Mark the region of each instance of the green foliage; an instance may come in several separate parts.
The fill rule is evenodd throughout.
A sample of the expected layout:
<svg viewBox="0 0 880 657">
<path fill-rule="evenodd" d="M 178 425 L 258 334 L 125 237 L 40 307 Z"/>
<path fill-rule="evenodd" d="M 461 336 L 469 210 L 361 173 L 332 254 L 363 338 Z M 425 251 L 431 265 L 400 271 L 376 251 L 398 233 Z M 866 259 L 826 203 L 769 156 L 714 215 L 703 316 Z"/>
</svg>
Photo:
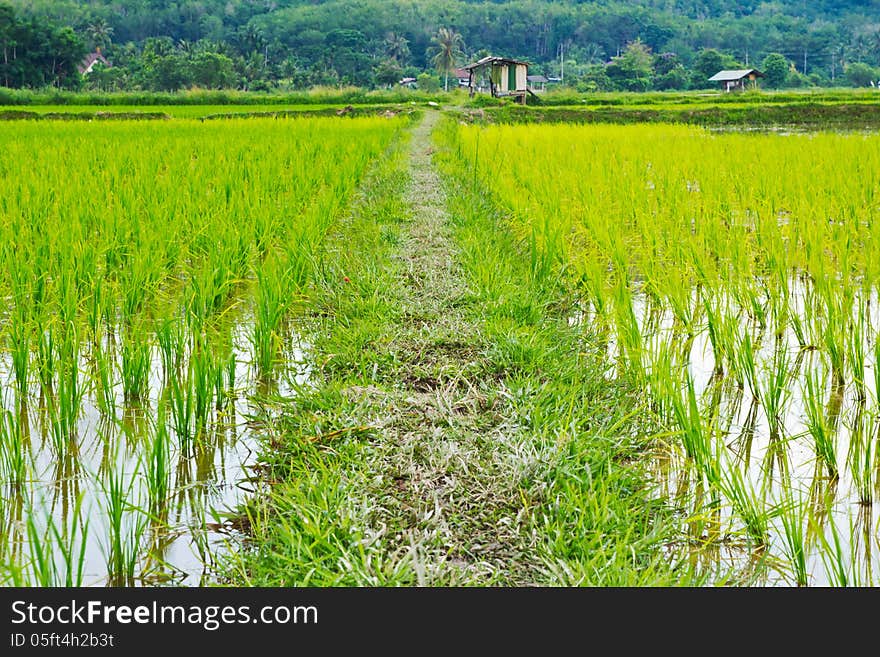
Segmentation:
<svg viewBox="0 0 880 657">
<path fill-rule="evenodd" d="M 234 62 L 225 55 L 214 52 L 200 52 L 190 62 L 192 80 L 197 86 L 215 89 L 229 88 L 234 86 L 235 77 Z"/>
<path fill-rule="evenodd" d="M 719 71 L 725 68 L 725 60 L 722 54 L 714 49 L 704 49 L 699 54 L 693 63 L 692 70 L 694 74 L 705 81 Z"/>
<path fill-rule="evenodd" d="M 638 39 L 627 45 L 624 51 L 620 56 L 614 57 L 605 70 L 606 74 L 616 85 L 619 89 L 629 91 L 646 91 L 651 88 L 654 71 L 654 58 L 649 47 Z"/>
<path fill-rule="evenodd" d="M 318 85 L 386 86 L 391 75 L 386 66 L 381 80 L 375 78 L 384 60 L 394 60 L 411 75 L 438 70 L 444 78 L 452 60 L 472 60 L 488 53 L 528 60 L 538 71 L 584 89 L 644 89 L 712 88 L 707 78 L 722 69 L 758 65 L 769 53 L 780 52 L 797 61 L 801 74 L 814 76 L 810 84 L 834 84 L 845 64 L 874 66 L 880 59 L 880 43 L 865 26 L 863 1 L 805 3 L 795 0 L 768 3 L 743 3 L 732 13 L 725 2 L 659 3 L 654 0 L 558 3 L 542 0 L 476 3 L 472 0 L 383 0 L 255 3 L 248 0 L 205 0 L 166 4 L 133 0 L 8 0 L 0 6 L 0 85 L 9 87 L 78 86 L 75 65 L 86 51 L 99 47 L 119 71 L 113 76 L 87 76 L 87 85 L 97 89 L 176 89 L 197 86 L 250 89 L 303 88 Z M 199 52 L 210 52 L 231 59 L 235 74 L 230 77 L 228 61 L 219 76 L 192 71 L 192 59 Z M 656 62 L 651 73 L 626 53 L 627 45 L 638 41 L 652 52 L 674 55 L 669 62 Z M 455 33 L 459 57 L 437 59 L 440 29 Z M 74 43 L 59 28 L 69 25 L 82 51 L 64 54 Z M 614 57 L 608 81 L 590 67 L 607 64 Z M 166 41 L 161 51 L 151 47 L 157 37 Z M 792 75 L 791 84 L 806 86 L 806 80 Z M 858 85 L 874 79 L 859 75 Z"/>
<path fill-rule="evenodd" d="M 441 87 L 441 83 L 436 76 L 426 73 L 422 73 L 417 76 L 417 84 L 419 89 L 428 93 L 433 93 L 439 91 Z"/>
<path fill-rule="evenodd" d="M 855 62 L 847 66 L 844 71 L 847 82 L 854 87 L 867 87 L 880 83 L 880 69 L 871 66 L 861 62 Z"/>
<path fill-rule="evenodd" d="M 779 88 L 784 86 L 788 77 L 791 66 L 787 58 L 783 55 L 779 53 L 770 53 L 763 59 L 762 66 L 762 71 L 765 76 L 764 83 L 771 88 Z"/>
<path fill-rule="evenodd" d="M 0 4 L 0 86 L 13 88 L 51 86 L 59 88 L 76 89 L 82 80 L 77 67 L 86 52 L 86 46 L 82 39 L 71 27 L 30 17 L 21 17 L 8 5 Z"/>
<path fill-rule="evenodd" d="M 382 61 L 378 64 L 374 71 L 376 83 L 389 88 L 398 82 L 403 76 L 403 70 L 399 63 L 394 59 L 390 58 Z"/>
</svg>

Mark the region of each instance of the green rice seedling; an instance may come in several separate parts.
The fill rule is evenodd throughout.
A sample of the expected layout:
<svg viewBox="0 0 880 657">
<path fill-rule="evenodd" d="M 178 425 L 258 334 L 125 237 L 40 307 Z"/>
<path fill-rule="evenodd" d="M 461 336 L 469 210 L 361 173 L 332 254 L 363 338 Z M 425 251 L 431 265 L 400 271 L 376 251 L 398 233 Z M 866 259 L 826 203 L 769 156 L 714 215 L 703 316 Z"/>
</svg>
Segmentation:
<svg viewBox="0 0 880 657">
<path fill-rule="evenodd" d="M 93 264 L 94 268 L 89 277 L 86 288 L 85 317 L 88 334 L 94 344 L 100 344 L 104 336 L 103 319 L 106 311 L 105 306 L 110 302 L 107 298 L 110 293 L 105 287 L 109 285 L 98 271 L 97 264 Z"/>
<path fill-rule="evenodd" d="M 132 476 L 127 482 L 125 473 L 118 466 L 112 468 L 100 482 L 104 496 L 104 510 L 107 522 L 107 542 L 102 547 L 104 552 L 109 584 L 113 586 L 134 586 L 137 566 L 142 540 L 147 524 L 148 515 L 133 500 L 135 489 L 136 476 Z"/>
<path fill-rule="evenodd" d="M 814 286 L 808 276 L 803 273 L 792 280 L 792 284 L 800 291 L 800 304 L 798 308 L 793 308 L 790 314 L 791 324 L 797 335 L 802 348 L 807 349 L 817 348 L 820 342 L 817 331 L 817 323 L 815 319 L 817 312 L 817 300 Z"/>
<path fill-rule="evenodd" d="M 0 469 L 0 481 L 13 486 L 20 486 L 27 480 L 30 461 L 22 432 L 22 427 L 12 412 L 2 408 L 0 412 Z"/>
<path fill-rule="evenodd" d="M 93 355 L 94 373 L 93 378 L 96 403 L 101 412 L 107 417 L 116 420 L 117 414 L 115 391 L 116 387 L 115 372 L 115 360 L 111 351 L 99 343 L 94 346 Z"/>
<path fill-rule="evenodd" d="M 738 346 L 736 351 L 737 365 L 737 370 L 743 374 L 745 381 L 748 385 L 754 397 L 760 402 L 761 389 L 759 385 L 756 362 L 756 356 L 751 336 L 748 332 L 744 332 L 738 342 Z"/>
<path fill-rule="evenodd" d="M 606 271 L 602 261 L 597 258 L 580 263 L 581 271 L 579 282 L 580 286 L 586 291 L 586 295 L 593 307 L 597 318 L 606 317 L 608 313 L 607 302 L 608 298 L 608 294 L 606 290 Z"/>
<path fill-rule="evenodd" d="M 32 335 L 31 306 L 31 274 L 12 248 L 6 247 L 3 251 L 3 261 L 9 274 L 9 286 L 10 300 L 8 304 L 9 318 L 5 328 L 8 339 L 13 371 L 15 376 L 16 389 L 21 397 L 27 394 Z"/>
<path fill-rule="evenodd" d="M 784 237 L 776 233 L 768 257 L 768 267 L 769 271 L 766 282 L 771 311 L 770 312 L 775 339 L 782 339 L 790 323 L 791 315 L 791 296 L 790 273 L 793 266 L 788 253 L 788 247 L 783 241 Z"/>
<path fill-rule="evenodd" d="M 864 297 L 860 297 L 856 305 L 854 315 L 850 323 L 850 328 L 845 335 L 846 352 L 847 356 L 846 360 L 850 367 L 851 374 L 850 378 L 855 389 L 858 402 L 863 403 L 867 397 L 867 393 L 865 381 L 866 349 L 866 341 L 867 335 L 866 322 L 867 310 Z"/>
<path fill-rule="evenodd" d="M 765 302 L 758 293 L 752 286 L 745 286 L 743 298 L 741 302 L 743 307 L 746 311 L 757 329 L 763 330 L 767 325 L 767 307 Z"/>
<path fill-rule="evenodd" d="M 46 412 L 55 455 L 59 459 L 63 459 L 70 448 L 76 447 L 78 421 L 81 411 L 84 392 L 80 384 L 78 363 L 65 359 L 59 362 L 57 381 L 57 392 L 45 396 Z"/>
<path fill-rule="evenodd" d="M 767 371 L 761 378 L 762 388 L 759 396 L 769 423 L 771 442 L 779 440 L 784 429 L 782 415 L 790 394 L 788 383 L 790 378 L 789 359 L 787 351 L 783 345 L 778 345 L 774 350 L 772 362 Z"/>
<path fill-rule="evenodd" d="M 802 391 L 802 397 L 806 414 L 807 430 L 813 439 L 815 453 L 827 471 L 828 477 L 836 479 L 839 475 L 836 453 L 835 433 L 826 420 L 824 400 L 825 383 L 821 381 L 819 372 L 815 368 L 811 368 L 805 373 Z"/>
<path fill-rule="evenodd" d="M 846 332 L 844 328 L 846 320 L 839 302 L 833 301 L 827 301 L 825 309 L 827 314 L 821 335 L 823 348 L 830 361 L 833 383 L 835 387 L 842 390 L 846 383 L 845 374 Z"/>
<path fill-rule="evenodd" d="M 190 500 L 189 511 L 191 515 L 192 521 L 189 526 L 192 547 L 194 547 L 205 572 L 212 563 L 213 559 L 209 536 L 206 527 L 208 515 L 204 502 L 204 497 L 198 494 L 190 495 Z"/>
<path fill-rule="evenodd" d="M 126 329 L 122 339 L 121 358 L 121 374 L 124 397 L 129 402 L 142 400 L 147 394 L 151 361 L 151 346 L 146 330 L 140 327 L 131 326 Z"/>
<path fill-rule="evenodd" d="M 830 586 L 849 587 L 856 583 L 850 570 L 848 555 L 844 548 L 840 532 L 833 520 L 826 525 L 831 535 L 831 541 L 827 538 L 821 528 L 815 531 L 820 543 L 820 555 Z"/>
<path fill-rule="evenodd" d="M 168 383 L 168 395 L 174 432 L 182 446 L 195 438 L 195 410 L 194 399 L 190 392 L 190 382 L 189 375 L 185 378 L 172 377 Z"/>
<path fill-rule="evenodd" d="M 720 473 L 717 484 L 719 488 L 735 510 L 738 516 L 744 523 L 747 534 L 759 547 L 764 547 L 768 544 L 771 519 L 779 514 L 779 509 L 769 506 L 763 491 L 755 490 L 753 486 L 736 465 L 732 464 L 728 467 L 719 467 Z"/>
<path fill-rule="evenodd" d="M 82 586 L 88 525 L 88 519 L 83 520 L 82 505 L 83 496 L 80 494 L 75 497 L 69 519 L 60 519 L 62 525 L 59 529 L 59 522 L 48 509 L 35 509 L 30 499 L 25 521 L 27 537 L 26 544 L 28 559 L 26 569 L 28 576 L 27 586 L 59 587 Z"/>
<path fill-rule="evenodd" d="M 663 289 L 664 299 L 670 308 L 681 332 L 691 338 L 694 334 L 694 314 L 698 306 L 691 309 L 692 302 L 691 285 L 683 273 L 675 268 L 670 268 L 664 277 L 666 284 Z"/>
<path fill-rule="evenodd" d="M 173 378 L 182 377 L 182 367 L 187 349 L 187 336 L 185 322 L 177 312 L 170 316 L 161 319 L 156 323 L 155 336 L 159 351 L 163 368 L 163 375 L 167 385 Z"/>
<path fill-rule="evenodd" d="M 20 397 L 26 396 L 28 389 L 31 329 L 29 320 L 17 312 L 14 318 L 8 323 L 8 327 L 11 361 L 16 384 L 16 389 Z"/>
<path fill-rule="evenodd" d="M 270 253 L 256 272 L 256 288 L 254 298 L 254 320 L 250 337 L 254 353 L 254 362 L 259 372 L 269 373 L 273 371 L 281 347 L 280 333 L 281 323 L 286 312 L 289 295 L 287 277 L 278 256 Z"/>
<path fill-rule="evenodd" d="M 196 426 L 196 435 L 201 434 L 209 423 L 212 407 L 214 389 L 213 385 L 214 373 L 217 368 L 208 345 L 202 342 L 203 338 L 198 338 L 192 350 L 189 365 L 188 379 L 190 387 L 189 392 L 193 397 L 193 413 Z"/>
<path fill-rule="evenodd" d="M 659 341 L 659 344 L 651 346 L 646 357 L 648 361 L 645 372 L 647 386 L 650 393 L 649 402 L 658 416 L 665 421 L 674 421 L 674 411 L 671 401 L 677 393 L 675 389 L 682 369 L 681 364 L 677 362 L 673 351 L 667 341 Z"/>
<path fill-rule="evenodd" d="M 799 498 L 795 498 L 793 491 L 788 488 L 785 492 L 785 499 L 779 510 L 780 521 L 783 527 L 784 549 L 793 572 L 796 585 L 800 587 L 808 586 L 810 580 L 810 574 L 807 562 L 807 526 L 809 522 L 808 506 Z"/>
<path fill-rule="evenodd" d="M 20 484 L 13 482 L 5 482 L 0 489 L 3 494 L 0 500 L 0 529 L 10 540 L 4 542 L 0 548 L 0 562 L 9 563 L 15 561 L 10 556 L 20 552 L 23 544 L 24 516 L 29 509 L 29 505 L 25 503 L 26 493 L 29 493 L 24 483 Z"/>
<path fill-rule="evenodd" d="M 876 536 L 875 518 L 871 506 L 860 505 L 855 521 L 851 520 L 851 538 L 850 542 L 851 562 L 855 573 L 860 565 L 858 580 L 861 586 L 876 586 L 875 563 L 878 548 Z M 857 550 L 861 546 L 861 553 Z"/>
<path fill-rule="evenodd" d="M 186 295 L 188 318 L 190 322 L 190 330 L 194 332 L 200 332 L 211 317 L 222 310 L 223 305 L 227 302 L 235 283 L 235 279 L 232 272 L 227 268 L 227 263 L 223 262 L 219 253 L 207 253 L 203 262 L 192 271 Z"/>
<path fill-rule="evenodd" d="M 632 297 L 624 278 L 620 278 L 615 288 L 614 304 L 618 330 L 618 339 L 620 351 L 620 364 L 625 368 L 630 371 L 640 380 L 644 378 L 642 363 L 642 338 L 638 322 L 632 307 Z"/>
<path fill-rule="evenodd" d="M 89 520 L 87 516 L 83 519 L 82 505 L 84 497 L 84 492 L 80 492 L 76 497 L 70 520 L 64 526 L 61 530 L 50 516 L 48 522 L 54 541 L 56 556 L 59 552 L 64 564 L 63 577 L 56 585 L 67 587 L 79 587 L 83 585 L 83 579 L 86 555 Z"/>
<path fill-rule="evenodd" d="M 171 483 L 170 470 L 170 441 L 167 426 L 166 409 L 164 400 L 159 400 L 156 420 L 149 451 L 145 472 L 148 494 L 150 513 L 152 517 L 161 517 L 169 492 Z"/>
<path fill-rule="evenodd" d="M 700 473 L 713 485 L 718 484 L 719 474 L 717 467 L 717 460 L 713 448 L 710 429 L 704 426 L 702 415 L 698 405 L 693 380 L 690 375 L 686 375 L 686 384 L 685 399 L 679 393 L 671 395 L 671 402 L 675 419 L 678 427 L 686 455 L 695 463 Z"/>
<path fill-rule="evenodd" d="M 60 360 L 58 371 L 58 383 L 56 397 L 60 416 L 62 420 L 65 436 L 72 436 L 76 434 L 78 420 L 81 412 L 82 402 L 85 392 L 81 381 L 79 357 L 78 352 L 74 353 Z"/>
<path fill-rule="evenodd" d="M 873 356 L 874 378 L 874 382 L 875 386 L 874 390 L 875 400 L 875 404 L 878 410 L 880 410 L 880 339 L 878 339 L 878 335 L 875 335 L 874 342 Z"/>
<path fill-rule="evenodd" d="M 329 216 L 321 218 L 314 215 L 327 201 L 326 196 L 321 196 L 310 209 L 312 216 L 294 227 L 289 239 L 284 245 L 284 260 L 286 264 L 286 278 L 291 290 L 302 290 L 317 267 L 315 253 L 319 251 L 317 243 L 322 232 L 318 228 L 317 222 L 327 221 Z M 326 209 L 327 213 L 334 212 L 330 209 Z"/>
<path fill-rule="evenodd" d="M 799 313 L 790 310 L 788 314 L 789 320 L 789 324 L 798 342 L 799 347 L 803 350 L 807 348 L 809 344 L 806 332 L 805 323 L 803 318 Z"/>
<path fill-rule="evenodd" d="M 850 430 L 850 437 L 847 461 L 857 495 L 859 504 L 870 505 L 874 500 L 874 477 L 877 458 L 877 425 L 874 414 L 865 411 L 862 406 L 857 406 L 855 415 Z"/>
<path fill-rule="evenodd" d="M 720 309 L 716 298 L 712 303 L 704 291 L 703 298 L 703 302 L 706 315 L 708 334 L 713 353 L 714 367 L 714 376 L 719 377 L 723 376 L 724 372 L 724 363 L 727 357 L 726 345 L 722 337 Z"/>
<path fill-rule="evenodd" d="M 52 550 L 51 533 L 47 530 L 42 530 L 37 524 L 37 516 L 32 512 L 27 515 L 26 525 L 29 553 L 27 567 L 30 577 L 29 585 L 34 586 L 52 587 L 59 585 L 58 570 Z"/>
<path fill-rule="evenodd" d="M 221 364 L 217 369 L 218 373 L 217 380 L 218 381 L 216 394 L 217 404 L 217 410 L 221 411 L 227 408 L 234 409 L 234 403 L 236 396 L 236 380 L 237 360 L 235 351 L 230 348 L 225 358 L 225 365 Z"/>
<path fill-rule="evenodd" d="M 233 405 L 236 394 L 235 390 L 237 362 L 231 324 L 223 323 L 212 336 L 211 340 L 213 397 L 214 401 L 214 408 L 218 414 L 228 410 L 234 410 Z"/>
<path fill-rule="evenodd" d="M 53 387 L 55 372 L 55 359 L 56 351 L 54 337 L 54 332 L 50 323 L 48 326 L 39 331 L 38 335 L 37 344 L 38 363 L 37 368 L 42 389 L 45 394 L 52 395 Z"/>
</svg>

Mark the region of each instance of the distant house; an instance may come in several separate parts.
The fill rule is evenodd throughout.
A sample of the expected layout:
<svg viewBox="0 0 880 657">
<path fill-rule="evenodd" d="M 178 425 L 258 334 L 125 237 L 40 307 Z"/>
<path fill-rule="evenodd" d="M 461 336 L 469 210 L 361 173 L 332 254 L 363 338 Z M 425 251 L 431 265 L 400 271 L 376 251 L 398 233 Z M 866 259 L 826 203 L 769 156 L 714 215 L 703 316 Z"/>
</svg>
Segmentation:
<svg viewBox="0 0 880 657">
<path fill-rule="evenodd" d="M 107 67 L 111 67 L 112 66 L 108 60 L 103 56 L 99 46 L 96 51 L 88 54 L 77 67 L 80 74 L 85 75 L 90 74 L 97 63 L 100 63 Z"/>
<path fill-rule="evenodd" d="M 398 84 L 405 87 L 410 88 L 417 88 L 417 79 L 414 77 L 405 77 L 400 80 Z"/>
<path fill-rule="evenodd" d="M 709 80 L 720 83 L 721 88 L 727 92 L 735 90 L 744 90 L 750 86 L 755 89 L 757 85 L 757 78 L 765 77 L 764 74 L 756 69 L 743 69 L 739 70 L 723 70 L 710 77 Z"/>
<path fill-rule="evenodd" d="M 528 88 L 528 63 L 502 57 L 487 56 L 462 68 L 468 72 L 468 86 L 471 97 L 482 85 L 481 77 L 487 81 L 489 91 L 493 97 L 510 97 L 522 104 L 526 104 L 526 97 L 528 93 L 532 93 Z"/>
<path fill-rule="evenodd" d="M 458 86 L 465 87 L 469 86 L 469 80 L 470 78 L 469 71 L 464 68 L 457 68 L 453 70 L 452 77 L 456 79 Z"/>
<path fill-rule="evenodd" d="M 546 77 L 542 75 L 528 75 L 527 78 L 528 86 L 532 91 L 537 92 L 545 92 L 546 84 L 551 81 Z"/>
</svg>

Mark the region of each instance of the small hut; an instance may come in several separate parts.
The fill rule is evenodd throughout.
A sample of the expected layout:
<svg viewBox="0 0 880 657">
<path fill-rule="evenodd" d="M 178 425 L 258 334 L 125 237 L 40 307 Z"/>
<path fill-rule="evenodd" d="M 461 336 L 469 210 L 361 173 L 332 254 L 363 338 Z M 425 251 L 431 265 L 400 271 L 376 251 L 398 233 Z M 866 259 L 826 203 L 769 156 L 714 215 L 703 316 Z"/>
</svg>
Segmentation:
<svg viewBox="0 0 880 657">
<path fill-rule="evenodd" d="M 723 90 L 727 92 L 734 90 L 744 90 L 748 88 L 750 81 L 752 89 L 757 87 L 757 79 L 765 75 L 756 69 L 742 69 L 740 70 L 722 70 L 708 79 L 711 81 L 719 82 Z"/>
<path fill-rule="evenodd" d="M 96 64 L 100 63 L 107 67 L 112 67 L 111 63 L 105 58 L 101 51 L 100 46 L 93 52 L 88 54 L 77 67 L 80 74 L 85 75 L 91 73 Z"/>
<path fill-rule="evenodd" d="M 472 97 L 480 85 L 480 75 L 487 77 L 489 91 L 493 97 L 510 97 L 522 104 L 526 104 L 526 97 L 529 92 L 528 85 L 528 63 L 503 57 L 487 56 L 462 68 L 468 72 L 468 89 Z"/>
<path fill-rule="evenodd" d="M 528 75 L 527 80 L 529 88 L 535 92 L 544 92 L 546 88 L 546 84 L 551 81 L 544 75 Z"/>
</svg>

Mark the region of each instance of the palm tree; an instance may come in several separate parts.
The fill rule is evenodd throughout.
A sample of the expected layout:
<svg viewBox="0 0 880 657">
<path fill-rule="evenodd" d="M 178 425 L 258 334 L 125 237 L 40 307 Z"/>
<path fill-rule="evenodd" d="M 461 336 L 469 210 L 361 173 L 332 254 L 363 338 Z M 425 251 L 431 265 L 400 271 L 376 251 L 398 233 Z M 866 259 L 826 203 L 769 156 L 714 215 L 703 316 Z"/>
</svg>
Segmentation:
<svg viewBox="0 0 880 657">
<path fill-rule="evenodd" d="M 388 32 L 385 38 L 385 49 L 387 56 L 399 63 L 404 63 L 410 56 L 409 42 L 403 35 L 393 32 Z"/>
<path fill-rule="evenodd" d="M 431 59 L 432 63 L 438 71 L 444 73 L 444 90 L 448 92 L 448 82 L 449 72 L 454 69 L 458 58 L 462 56 L 464 45 L 463 37 L 452 29 L 446 28 L 440 28 L 435 36 L 431 37 L 433 45 L 432 50 L 434 53 Z"/>
<path fill-rule="evenodd" d="M 110 44 L 112 35 L 114 30 L 104 18 L 97 18 L 86 26 L 86 33 L 94 48 L 101 48 Z"/>
</svg>

